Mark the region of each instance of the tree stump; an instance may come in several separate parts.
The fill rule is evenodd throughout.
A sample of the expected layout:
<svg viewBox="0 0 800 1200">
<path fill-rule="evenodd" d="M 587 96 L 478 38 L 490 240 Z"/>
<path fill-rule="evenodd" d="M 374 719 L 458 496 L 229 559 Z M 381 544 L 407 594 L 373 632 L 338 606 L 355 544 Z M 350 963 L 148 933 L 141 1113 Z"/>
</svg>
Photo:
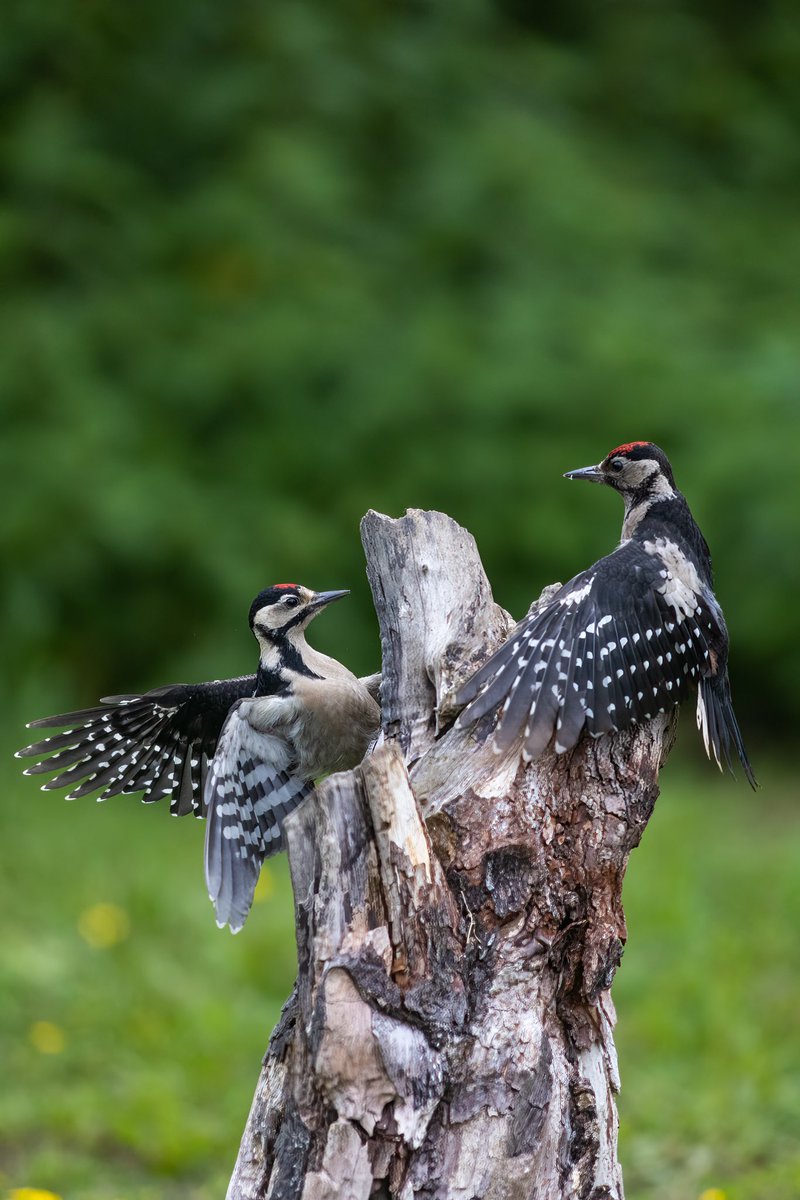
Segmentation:
<svg viewBox="0 0 800 1200">
<path fill-rule="evenodd" d="M 374 752 L 354 771 L 329 777 L 285 824 L 295 902 L 298 954 L 298 981 L 271 1039 L 228 1193 L 229 1200 L 413 1200 L 623 1200 L 617 1150 L 615 1016 L 609 990 L 626 938 L 620 890 L 629 853 L 638 844 L 658 793 L 657 774 L 673 738 L 674 720 L 663 716 L 632 732 L 585 739 L 569 754 L 546 753 L 530 766 L 491 749 L 492 717 L 467 732 L 452 729 L 454 691 L 507 636 L 514 623 L 493 600 L 472 536 L 442 513 L 413 511 L 397 521 L 370 511 L 361 523 L 368 572 L 381 628 L 383 733 Z"/>
</svg>

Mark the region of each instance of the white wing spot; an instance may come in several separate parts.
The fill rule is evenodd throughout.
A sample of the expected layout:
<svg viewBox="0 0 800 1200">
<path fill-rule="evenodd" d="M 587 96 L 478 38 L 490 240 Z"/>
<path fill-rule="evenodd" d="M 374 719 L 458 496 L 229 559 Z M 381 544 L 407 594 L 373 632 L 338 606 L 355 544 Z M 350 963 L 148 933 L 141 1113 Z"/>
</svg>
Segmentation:
<svg viewBox="0 0 800 1200">
<path fill-rule="evenodd" d="M 574 589 L 574 590 L 561 598 L 560 603 L 568 607 L 579 604 L 590 593 L 593 581 L 589 580 L 583 587 Z"/>
</svg>

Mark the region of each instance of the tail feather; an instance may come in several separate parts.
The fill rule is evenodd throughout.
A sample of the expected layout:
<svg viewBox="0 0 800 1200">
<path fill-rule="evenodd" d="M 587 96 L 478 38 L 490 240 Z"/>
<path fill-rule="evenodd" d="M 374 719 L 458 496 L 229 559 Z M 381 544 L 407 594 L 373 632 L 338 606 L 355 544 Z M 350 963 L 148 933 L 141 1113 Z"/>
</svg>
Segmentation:
<svg viewBox="0 0 800 1200">
<path fill-rule="evenodd" d="M 708 758 L 714 758 L 722 770 L 722 758 L 733 773 L 730 750 L 731 742 L 734 745 L 746 777 L 752 788 L 756 790 L 759 786 L 753 772 L 733 709 L 728 678 L 725 674 L 722 679 L 701 678 L 698 689 L 697 710 L 697 722 L 702 734 Z"/>
</svg>

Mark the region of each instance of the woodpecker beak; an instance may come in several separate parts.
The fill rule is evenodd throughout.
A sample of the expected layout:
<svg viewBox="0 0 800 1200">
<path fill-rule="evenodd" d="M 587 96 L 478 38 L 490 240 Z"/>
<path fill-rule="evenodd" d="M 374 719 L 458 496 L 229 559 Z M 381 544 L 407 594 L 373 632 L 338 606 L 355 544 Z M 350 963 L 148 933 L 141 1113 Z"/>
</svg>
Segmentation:
<svg viewBox="0 0 800 1200">
<path fill-rule="evenodd" d="M 317 612 L 330 603 L 346 596 L 350 594 L 349 589 L 345 590 L 339 590 L 322 592 L 316 594 L 308 606 L 307 611 Z"/>
<path fill-rule="evenodd" d="M 579 479 L 592 482 L 604 483 L 606 478 L 601 469 L 600 465 L 594 465 L 566 472 L 563 477 L 569 479 Z"/>
</svg>

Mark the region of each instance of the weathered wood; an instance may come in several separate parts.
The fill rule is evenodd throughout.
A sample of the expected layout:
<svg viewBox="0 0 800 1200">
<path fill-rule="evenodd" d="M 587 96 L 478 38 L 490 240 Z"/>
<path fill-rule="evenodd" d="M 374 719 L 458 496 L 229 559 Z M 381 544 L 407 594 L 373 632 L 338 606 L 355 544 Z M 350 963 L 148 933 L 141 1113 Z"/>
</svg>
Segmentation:
<svg viewBox="0 0 800 1200">
<path fill-rule="evenodd" d="M 657 773 L 671 743 L 674 722 L 663 717 L 632 733 L 586 740 L 566 756 L 549 752 L 530 766 L 496 755 L 490 744 L 491 718 L 464 733 L 451 728 L 453 691 L 508 634 L 512 621 L 493 601 L 472 537 L 442 513 L 411 512 L 398 521 L 370 512 L 361 524 L 369 575 L 381 626 L 383 742 L 358 770 L 328 778 L 287 822 L 286 835 L 296 908 L 299 973 L 297 986 L 271 1039 L 228 1194 L 230 1200 L 357 1200 L 370 1197 L 441 1200 L 622 1200 L 614 1094 L 618 1088 L 610 986 L 626 940 L 620 889 L 629 853 L 638 842 L 657 798 Z"/>
</svg>

